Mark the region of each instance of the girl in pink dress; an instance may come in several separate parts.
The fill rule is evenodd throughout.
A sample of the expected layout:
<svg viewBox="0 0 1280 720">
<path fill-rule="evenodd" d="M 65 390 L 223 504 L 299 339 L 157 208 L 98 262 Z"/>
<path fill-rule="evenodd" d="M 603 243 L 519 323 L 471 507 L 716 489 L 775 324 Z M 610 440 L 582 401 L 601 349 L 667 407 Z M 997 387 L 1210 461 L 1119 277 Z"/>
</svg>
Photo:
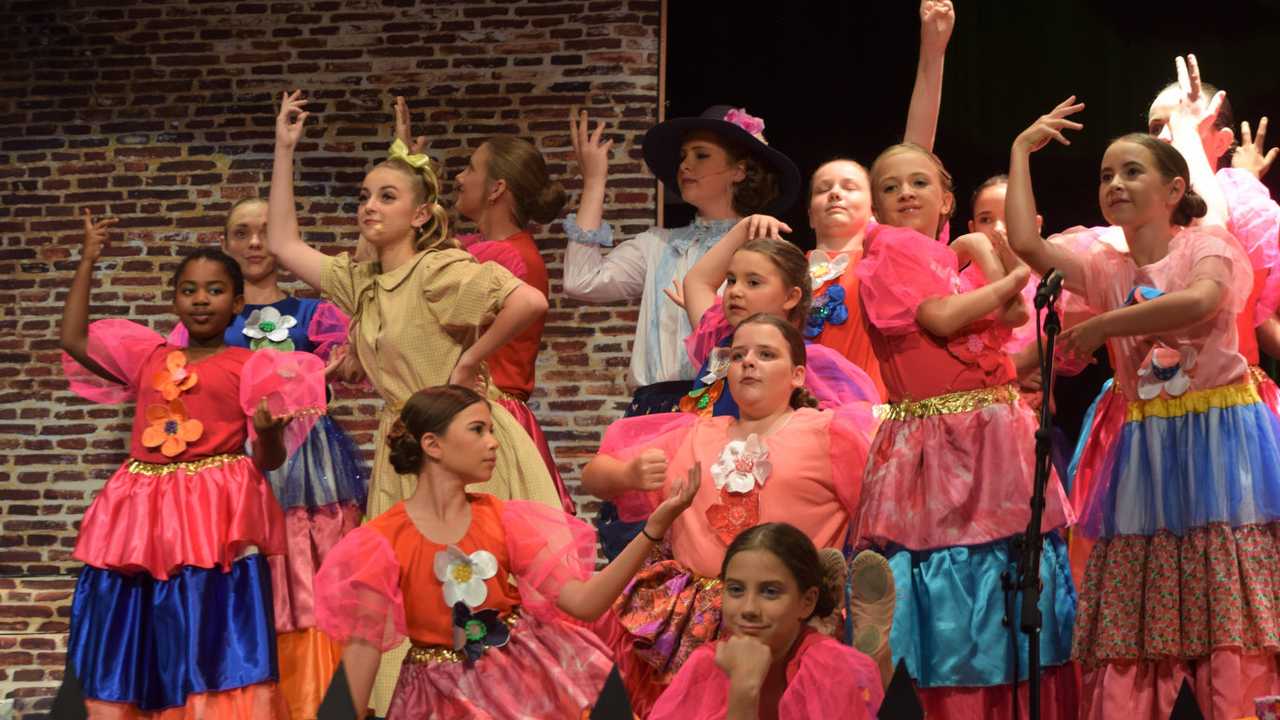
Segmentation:
<svg viewBox="0 0 1280 720">
<path fill-rule="evenodd" d="M 1081 511 L 1080 531 L 1096 539 L 1083 580 L 1073 655 L 1084 670 L 1084 717 L 1166 718 L 1183 682 L 1190 681 L 1205 717 L 1220 719 L 1251 715 L 1254 698 L 1280 691 L 1276 570 L 1280 561 L 1280 424 L 1262 403 L 1244 357 L 1237 350 L 1237 316 L 1251 292 L 1249 257 L 1223 228 L 1226 205 L 1195 132 L 1213 105 L 1199 106 L 1188 91 L 1169 119 L 1170 130 L 1188 156 L 1146 134 L 1130 134 L 1111 143 L 1102 159 L 1098 197 L 1104 218 L 1124 231 L 1126 251 L 1120 251 L 1081 228 L 1045 242 L 1035 230 L 1029 155 L 1066 130 L 1082 128 L 1068 117 L 1084 108 L 1070 97 L 1013 141 L 1007 202 L 1010 244 L 1035 270 L 1060 269 L 1068 286 L 1100 314 L 1063 333 L 1063 349 L 1087 358 L 1105 341 L 1115 362 L 1115 390 L 1125 403 L 1125 423 L 1103 444 L 1100 469 Z M 1094 236 L 1086 253 L 1073 252 L 1081 234 Z M 1202 200 L 1189 180 L 1208 176 Z"/>
<path fill-rule="evenodd" d="M 79 575 L 72 608 L 68 660 L 85 691 L 90 717 L 243 720 L 290 717 L 279 687 L 268 557 L 285 553 L 285 517 L 263 473 L 280 466 L 308 434 L 313 418 L 325 410 L 324 363 L 313 355 L 226 346 L 223 334 L 243 305 L 244 280 L 236 261 L 219 250 L 203 247 L 183 258 L 174 276 L 174 310 L 190 336 L 189 345 L 176 348 L 151 329 L 122 319 L 87 323 L 92 273 L 112 220 L 92 223 L 86 211 L 84 251 L 68 297 L 62 325 L 63 364 L 73 392 L 95 402 L 135 401 L 137 406 L 128 457 L 93 500 L 82 521 L 73 556 L 86 564 Z"/>
<path fill-rule="evenodd" d="M 901 144 L 883 152 L 871 169 L 872 197 L 877 217 L 901 231 L 871 239 L 857 268 L 863 312 L 889 394 L 890 405 L 871 448 L 854 537 L 888 557 L 898 591 L 891 638 L 895 659 L 904 660 L 928 713 L 942 717 L 1008 717 L 1012 707 L 1009 684 L 1015 662 L 1025 681 L 1026 635 L 1018 635 L 1018 659 L 1012 654 L 1000 576 L 1010 569 L 1012 537 L 1022 535 L 1028 521 L 1034 469 L 1035 417 L 1018 395 L 1015 370 L 1004 348 L 1013 328 L 1027 319 L 1019 294 L 1029 275 L 1025 266 L 1006 272 L 997 259 L 990 283 L 971 290 L 960 277 L 956 252 L 934 239 L 953 202 L 949 179 L 936 157 L 920 148 Z M 1045 621 L 1040 639 L 1045 717 L 1072 717 L 1075 710 L 1075 682 L 1069 660 L 1075 598 L 1062 541 L 1053 533 L 1074 519 L 1056 475 L 1049 481 L 1044 518 L 1041 612 Z"/>
<path fill-rule="evenodd" d="M 623 419 L 610 426 L 598 455 L 584 468 L 583 481 L 598 496 L 614 499 L 624 520 L 643 519 L 654 509 L 662 491 L 696 468 L 710 476 L 694 498 L 692 508 L 677 519 L 662 553 L 640 572 L 598 628 L 612 649 L 637 713 L 643 717 L 696 648 L 718 637 L 722 588 L 718 578 L 727 546 L 741 531 L 759 523 L 784 520 L 797 526 L 820 547 L 844 547 L 852 510 L 856 507 L 867 445 L 868 406 L 850 403 L 835 412 L 814 410 L 804 386 L 806 349 L 797 327 L 775 316 L 756 314 L 739 324 L 732 339 L 728 382 L 740 411 L 739 417 L 674 414 L 669 430 L 653 438 L 652 427 L 639 427 L 639 440 L 631 433 L 638 418 Z"/>
<path fill-rule="evenodd" d="M 823 565 L 811 540 L 794 526 L 779 522 L 755 526 L 739 534 L 727 548 L 719 576 L 723 588 L 724 639 L 703 645 L 691 655 L 649 715 L 649 720 L 724 720 L 764 717 L 792 720 L 839 717 L 854 720 L 874 719 L 883 697 L 878 671 L 869 657 L 808 626 L 809 619 L 829 615 L 842 601 L 841 579 Z"/>
<path fill-rule="evenodd" d="M 415 493 L 349 535 L 329 553 L 317 578 L 317 618 L 320 627 L 345 646 L 343 660 L 357 708 L 366 708 L 381 654 L 408 637 L 413 644 L 401 669 L 387 716 L 389 720 L 494 718 L 577 719 L 596 699 L 611 668 L 607 649 L 580 621 L 591 621 L 605 612 L 698 490 L 699 473 L 674 486 L 649 517 L 642 531 L 614 562 L 595 574 L 595 534 L 587 524 L 562 511 L 533 501 L 501 500 L 491 495 L 467 493 L 466 486 L 486 482 L 494 470 L 497 446 L 489 403 L 472 389 L 450 384 L 419 391 L 407 401 L 389 437 L 391 461 L 398 472 L 418 474 Z"/>
</svg>

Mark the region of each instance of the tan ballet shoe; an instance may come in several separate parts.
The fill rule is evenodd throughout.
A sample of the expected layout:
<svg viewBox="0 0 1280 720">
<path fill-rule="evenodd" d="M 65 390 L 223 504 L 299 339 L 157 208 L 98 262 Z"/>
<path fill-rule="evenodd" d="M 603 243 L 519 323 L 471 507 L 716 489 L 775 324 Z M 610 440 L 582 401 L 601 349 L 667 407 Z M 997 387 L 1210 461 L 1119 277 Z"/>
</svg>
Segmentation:
<svg viewBox="0 0 1280 720">
<path fill-rule="evenodd" d="M 883 684 L 887 686 L 894 671 L 890 641 L 890 636 L 896 600 L 896 590 L 893 576 L 887 561 L 882 555 L 870 550 L 865 550 L 857 555 L 850 564 L 849 573 L 852 579 L 850 608 L 854 631 L 853 646 L 871 657 L 879 668 Z"/>
</svg>

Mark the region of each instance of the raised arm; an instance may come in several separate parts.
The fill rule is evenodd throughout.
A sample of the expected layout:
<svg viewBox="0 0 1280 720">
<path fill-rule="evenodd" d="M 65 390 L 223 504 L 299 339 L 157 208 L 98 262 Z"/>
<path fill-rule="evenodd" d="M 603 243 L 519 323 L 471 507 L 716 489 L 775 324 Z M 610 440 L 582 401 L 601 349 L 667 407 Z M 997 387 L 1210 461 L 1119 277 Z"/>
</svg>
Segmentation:
<svg viewBox="0 0 1280 720">
<path fill-rule="evenodd" d="M 951 0 L 922 0 L 919 10 L 921 25 L 920 52 L 915 82 L 911 98 L 903 140 L 933 150 L 940 108 L 945 52 L 955 24 L 954 6 Z"/>
<path fill-rule="evenodd" d="M 1030 155 L 1053 139 L 1065 145 L 1071 144 L 1062 133 L 1063 129 L 1082 129 L 1082 125 L 1066 118 L 1084 109 L 1084 103 L 1076 103 L 1074 95 L 1061 103 L 1048 114 L 1040 117 L 1014 140 L 1011 151 L 1005 210 L 1007 236 L 1011 249 L 1038 274 L 1043 275 L 1056 268 L 1064 273 L 1065 281 L 1075 288 L 1082 288 L 1083 281 L 1071 251 L 1048 242 L 1041 237 L 1036 220 L 1036 208 L 1030 171 Z"/>
<path fill-rule="evenodd" d="M 612 228 L 603 222 L 603 205 L 610 150 L 614 141 L 603 139 L 604 122 L 598 123 L 594 131 L 589 131 L 589 119 L 586 112 L 570 112 L 569 129 L 575 155 L 584 182 L 577 212 L 564 222 L 569 239 L 564 262 L 563 288 L 568 297 L 585 302 L 602 303 L 637 299 L 642 295 L 647 271 L 647 260 L 639 238 L 621 244 L 605 256 L 601 246 L 613 246 Z"/>
<path fill-rule="evenodd" d="M 309 114 L 303 110 L 307 102 L 302 96 L 302 90 L 282 94 L 281 106 L 276 122 L 276 141 L 268 204 L 267 236 L 269 249 L 281 265 L 311 287 L 319 290 L 326 256 L 308 245 L 302 239 L 298 227 L 293 184 L 293 164 L 295 148 L 302 135 L 304 123 Z"/>
<path fill-rule="evenodd" d="M 394 96 L 395 137 L 403 142 L 411 154 L 426 154 L 427 137 L 423 135 L 413 138 L 411 128 L 411 116 L 405 100 L 403 96 Z"/>
<path fill-rule="evenodd" d="M 966 260 L 974 263 L 988 283 L 1006 276 L 1009 271 L 992 241 L 984 232 L 967 233 L 953 241 L 951 245 L 962 265 Z M 1018 327 L 1029 319 L 1029 314 L 1022 300 L 1021 294 L 1017 294 L 1007 302 L 1001 312 L 1000 322 L 1010 327 Z M 1009 267 L 1017 267 L 1020 262 Z"/>
<path fill-rule="evenodd" d="M 655 541 L 663 538 L 676 518 L 690 505 L 698 490 L 701 480 L 701 466 L 694 462 L 684 482 L 674 482 L 666 498 L 653 512 L 647 520 L 643 529 L 610 564 L 584 581 L 570 581 L 564 585 L 557 602 L 559 608 L 571 616 L 588 622 L 596 620 L 610 607 L 633 577 L 643 566 Z"/>
<path fill-rule="evenodd" d="M 1208 213 L 1198 222 L 1203 225 L 1213 225 L 1225 228 L 1228 216 L 1227 201 L 1215 177 L 1215 172 L 1205 153 L 1200 128 L 1211 128 L 1215 122 L 1222 103 L 1225 99 L 1225 92 L 1220 91 L 1208 99 L 1203 95 L 1198 64 L 1194 55 L 1189 55 L 1185 58 L 1177 57 L 1175 61 L 1182 98 L 1170 115 L 1169 126 L 1173 146 L 1181 153 L 1188 164 L 1191 185 L 1206 203 Z"/>
<path fill-rule="evenodd" d="M 1019 293 L 1029 278 L 1029 271 L 1024 267 L 1018 267 L 1007 275 L 976 289 L 958 294 L 931 298 L 921 303 L 917 310 L 917 323 L 933 335 L 946 338 L 953 336 L 965 327 L 1004 306 Z"/>
<path fill-rule="evenodd" d="M 780 232 L 791 233 L 791 228 L 786 224 L 768 215 L 752 215 L 740 221 L 719 241 L 714 244 L 707 252 L 686 274 L 683 280 L 684 306 L 692 327 L 697 328 L 703 315 L 715 302 L 719 288 L 725 280 L 733 255 L 748 241 L 761 238 L 781 239 Z"/>
<path fill-rule="evenodd" d="M 85 368 L 109 381 L 125 385 L 123 380 L 116 377 L 92 359 L 88 353 L 88 325 L 89 303 L 95 263 L 100 256 L 102 248 L 107 241 L 108 229 L 118 222 L 118 218 L 109 218 L 94 222 L 89 210 L 83 210 L 84 236 L 80 260 L 65 302 L 60 331 L 60 343 L 63 350 Z"/>
</svg>

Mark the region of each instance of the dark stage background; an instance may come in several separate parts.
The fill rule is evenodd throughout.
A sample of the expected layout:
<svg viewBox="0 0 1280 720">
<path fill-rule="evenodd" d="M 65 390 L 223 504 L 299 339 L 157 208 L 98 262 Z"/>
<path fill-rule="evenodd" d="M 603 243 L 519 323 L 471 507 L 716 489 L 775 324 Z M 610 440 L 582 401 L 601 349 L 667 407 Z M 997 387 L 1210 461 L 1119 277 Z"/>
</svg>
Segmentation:
<svg viewBox="0 0 1280 720">
<path fill-rule="evenodd" d="M 1280 140 L 1280 44 L 1280 2 L 1261 0 L 1194 4 L 1112 1 L 1030 3 L 995 0 L 957 1 L 957 20 L 947 53 L 936 149 L 956 181 L 957 208 L 951 227 L 952 238 L 966 231 L 972 190 L 990 175 L 1006 172 L 1010 142 L 1023 128 L 1073 93 L 1088 105 L 1078 118 L 1085 130 L 1070 135 L 1072 146 L 1052 145 L 1035 154 L 1032 165 L 1038 206 L 1047 234 L 1075 225 L 1101 224 L 1095 185 L 1101 156 L 1111 138 L 1146 128 L 1146 111 L 1157 92 L 1175 79 L 1174 56 L 1195 52 L 1205 80 L 1227 91 L 1237 122 L 1248 120 L 1254 129 L 1264 113 L 1276 121 L 1268 145 Z M 834 156 L 850 156 L 868 166 L 880 151 L 901 139 L 915 74 L 919 40 L 918 3 L 902 0 L 888 2 L 795 0 L 769 5 L 769 12 L 754 12 L 739 2 L 672 2 L 667 3 L 667 118 L 695 115 L 714 103 L 740 106 L 765 120 L 768 142 L 795 160 L 805 181 L 820 163 Z M 1058 419 L 1073 440 L 1085 409 L 1110 371 L 1100 351 L 1099 363 L 1078 377 L 1059 379 L 1056 389 Z M 808 250 L 814 245 L 806 219 L 807 197 L 802 197 L 783 217 L 796 231 L 791 240 Z M 666 225 L 685 224 L 693 212 L 687 205 L 667 204 Z M 1280 187 L 1280 166 L 1264 178 L 1274 195 Z"/>
</svg>

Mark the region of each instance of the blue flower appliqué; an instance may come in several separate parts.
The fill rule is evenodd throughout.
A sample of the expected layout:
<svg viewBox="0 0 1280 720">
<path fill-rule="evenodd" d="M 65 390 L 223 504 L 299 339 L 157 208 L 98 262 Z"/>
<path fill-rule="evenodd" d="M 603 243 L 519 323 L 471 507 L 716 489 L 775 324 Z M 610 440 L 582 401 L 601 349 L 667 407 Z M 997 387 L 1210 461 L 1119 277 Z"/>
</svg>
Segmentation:
<svg viewBox="0 0 1280 720">
<path fill-rule="evenodd" d="M 454 649 L 464 652 L 468 663 L 474 663 L 483 655 L 487 648 L 505 646 L 510 638 L 510 629 L 501 619 L 497 610 L 487 609 L 472 613 L 464 602 L 459 601 L 453 605 L 453 625 Z"/>
<path fill-rule="evenodd" d="M 832 286 L 825 292 L 815 297 L 807 319 L 804 334 L 805 338 L 812 339 L 818 337 L 823 331 L 826 324 L 843 325 L 848 319 L 848 310 L 845 302 L 846 294 L 844 287 L 837 284 Z"/>
</svg>

